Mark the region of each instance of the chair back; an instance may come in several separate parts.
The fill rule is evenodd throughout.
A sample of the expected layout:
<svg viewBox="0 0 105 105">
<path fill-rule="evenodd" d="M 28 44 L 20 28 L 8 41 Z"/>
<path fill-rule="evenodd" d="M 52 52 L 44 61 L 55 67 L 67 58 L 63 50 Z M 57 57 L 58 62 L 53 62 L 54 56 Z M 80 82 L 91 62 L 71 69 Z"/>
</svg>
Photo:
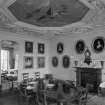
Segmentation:
<svg viewBox="0 0 105 105">
<path fill-rule="evenodd" d="M 36 80 L 40 78 L 40 72 L 35 72 L 35 76 Z"/>
<path fill-rule="evenodd" d="M 25 73 L 21 74 L 23 75 L 23 81 L 28 81 L 29 77 L 29 73 Z"/>
</svg>

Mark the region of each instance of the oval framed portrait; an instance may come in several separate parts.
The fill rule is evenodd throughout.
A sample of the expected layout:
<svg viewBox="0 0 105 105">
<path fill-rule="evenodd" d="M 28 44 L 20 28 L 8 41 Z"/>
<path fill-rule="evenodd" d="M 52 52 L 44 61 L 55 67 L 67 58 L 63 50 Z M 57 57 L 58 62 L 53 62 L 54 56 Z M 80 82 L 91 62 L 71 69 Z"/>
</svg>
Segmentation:
<svg viewBox="0 0 105 105">
<path fill-rule="evenodd" d="M 100 53 L 104 50 L 105 46 L 105 38 L 100 36 L 96 37 L 92 42 L 92 48 L 94 52 L 99 53 Z"/>
<path fill-rule="evenodd" d="M 82 54 L 84 52 L 85 48 L 85 42 L 83 40 L 79 40 L 76 42 L 75 49 L 78 54 Z"/>
<path fill-rule="evenodd" d="M 70 59 L 68 55 L 64 55 L 62 59 L 63 63 L 62 61 L 63 64 L 62 64 L 64 68 L 68 68 L 70 65 Z"/>
<path fill-rule="evenodd" d="M 55 57 L 52 57 L 52 65 L 53 67 L 57 67 L 58 65 L 58 60 L 57 56 L 53 56 Z"/>
<path fill-rule="evenodd" d="M 62 54 L 64 49 L 64 46 L 62 42 L 59 42 L 57 45 L 57 52 L 58 54 Z"/>
</svg>

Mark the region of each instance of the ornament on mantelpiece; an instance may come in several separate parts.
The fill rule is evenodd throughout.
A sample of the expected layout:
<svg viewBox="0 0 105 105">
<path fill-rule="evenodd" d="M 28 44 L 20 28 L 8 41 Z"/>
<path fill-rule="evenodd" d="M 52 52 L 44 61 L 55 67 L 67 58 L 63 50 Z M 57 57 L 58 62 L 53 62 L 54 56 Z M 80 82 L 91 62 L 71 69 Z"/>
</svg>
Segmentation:
<svg viewBox="0 0 105 105">
<path fill-rule="evenodd" d="M 91 57 L 91 53 L 89 49 L 87 48 L 89 47 L 87 47 L 84 53 L 85 59 L 84 58 L 84 63 L 88 64 L 89 66 L 92 61 Z"/>
<path fill-rule="evenodd" d="M 100 61 L 102 69 L 103 67 L 104 69 L 104 61 Z"/>
<path fill-rule="evenodd" d="M 78 61 L 76 61 L 78 60 L 74 61 L 75 66 L 76 66 L 78 65 Z"/>
</svg>

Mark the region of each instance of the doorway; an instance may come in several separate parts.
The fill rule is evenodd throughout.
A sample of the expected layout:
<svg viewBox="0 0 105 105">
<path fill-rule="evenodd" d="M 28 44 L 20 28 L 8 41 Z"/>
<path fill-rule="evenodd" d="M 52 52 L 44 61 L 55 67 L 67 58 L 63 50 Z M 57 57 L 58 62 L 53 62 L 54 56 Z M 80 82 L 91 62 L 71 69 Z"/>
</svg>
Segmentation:
<svg viewBox="0 0 105 105">
<path fill-rule="evenodd" d="M 1 58 L 0 60 L 1 64 L 1 72 L 0 70 L 1 74 L 1 86 L 2 88 L 0 89 L 5 90 L 14 89 L 12 88 L 16 87 L 18 76 L 18 55 L 17 50 L 18 52 L 17 47 L 18 46 L 17 42 L 8 40 L 4 40 L 2 41 L 1 42 L 1 48 L 0 52 L 1 56 L 0 54 Z"/>
</svg>

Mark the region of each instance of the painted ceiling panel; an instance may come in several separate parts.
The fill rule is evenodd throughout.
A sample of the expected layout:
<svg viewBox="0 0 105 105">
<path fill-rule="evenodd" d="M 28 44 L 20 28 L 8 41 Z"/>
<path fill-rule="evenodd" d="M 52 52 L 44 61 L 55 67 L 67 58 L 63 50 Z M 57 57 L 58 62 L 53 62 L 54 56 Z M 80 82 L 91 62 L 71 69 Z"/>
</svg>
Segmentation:
<svg viewBox="0 0 105 105">
<path fill-rule="evenodd" d="M 89 8 L 88 8 L 83 4 L 77 0 L 17 0 L 17 1 L 8 7 L 8 8 L 17 19 L 24 22 L 34 25 L 45 27 L 54 27 L 61 26 L 73 23 L 79 21 L 84 17 L 87 12 L 88 12 Z"/>
</svg>

